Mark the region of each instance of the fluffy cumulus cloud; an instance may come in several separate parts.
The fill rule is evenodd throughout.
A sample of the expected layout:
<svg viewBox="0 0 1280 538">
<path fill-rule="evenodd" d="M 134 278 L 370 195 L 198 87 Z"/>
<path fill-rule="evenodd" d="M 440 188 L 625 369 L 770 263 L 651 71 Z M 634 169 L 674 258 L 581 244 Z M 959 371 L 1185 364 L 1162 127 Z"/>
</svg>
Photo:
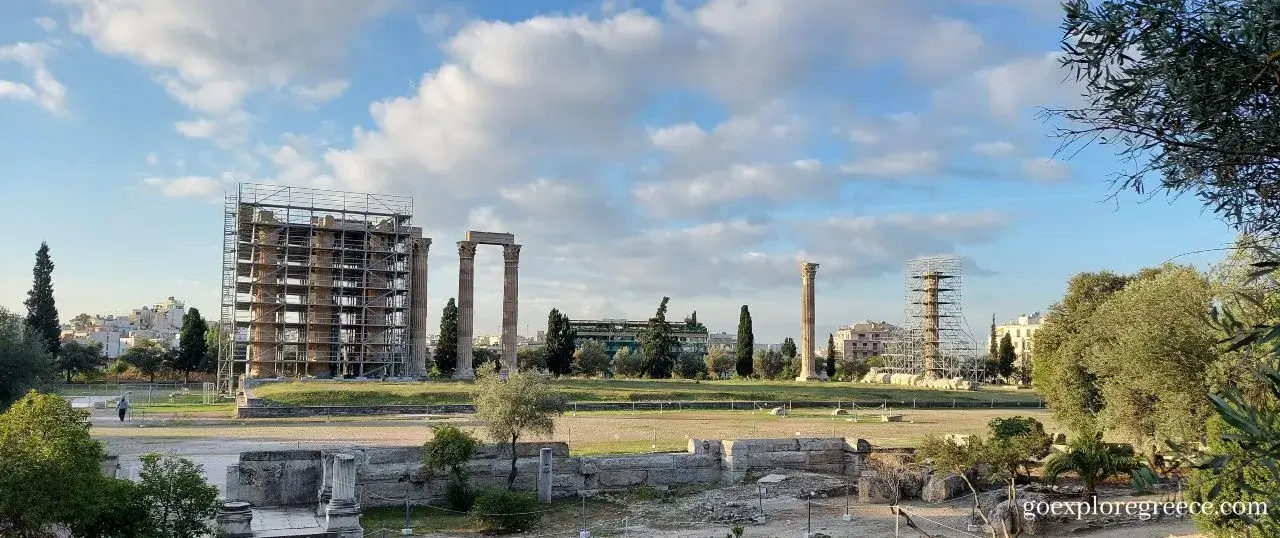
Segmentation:
<svg viewBox="0 0 1280 538">
<path fill-rule="evenodd" d="M 591 13 L 560 12 L 514 20 L 479 20 L 460 13 L 416 13 L 421 39 L 438 41 L 440 64 L 418 74 L 413 89 L 385 88 L 360 119 L 327 133 L 254 133 L 269 112 L 252 106 L 251 95 L 270 94 L 309 110 L 344 93 L 351 85 L 348 60 L 353 36 L 397 4 L 338 0 L 189 0 L 56 0 L 72 7 L 71 29 L 87 37 L 98 50 L 151 67 L 157 83 L 194 112 L 173 127 L 186 139 L 212 142 L 246 164 L 233 170 L 144 181 L 167 196 L 208 196 L 236 178 L 414 196 L 417 219 L 438 242 L 431 255 L 444 267 L 456 260 L 450 240 L 470 228 L 514 232 L 523 244 L 521 300 L 537 309 L 553 303 L 584 317 L 646 314 L 661 295 L 714 299 L 795 287 L 801 259 L 822 262 L 824 283 L 852 282 L 899 272 L 904 261 L 918 255 L 957 253 L 998 238 L 1008 216 L 978 207 L 943 215 L 906 207 L 899 213 L 876 212 L 844 197 L 846 190 L 876 180 L 877 189 L 892 191 L 907 179 L 933 178 L 962 166 L 955 161 L 1006 158 L 1027 182 L 1061 181 L 1069 172 L 1057 161 L 1027 157 L 1000 131 L 1032 107 L 1070 97 L 1057 83 L 1057 57 L 1042 50 L 1015 51 L 983 28 L 926 0 L 816 0 L 793 3 L 759 0 L 670 1 L 659 11 L 630 10 L 625 2 Z M 828 91 L 836 78 L 853 85 L 888 65 L 918 94 L 896 110 L 860 106 L 843 91 Z M 960 4 L 1019 12 L 1024 3 L 966 0 Z"/>
</svg>

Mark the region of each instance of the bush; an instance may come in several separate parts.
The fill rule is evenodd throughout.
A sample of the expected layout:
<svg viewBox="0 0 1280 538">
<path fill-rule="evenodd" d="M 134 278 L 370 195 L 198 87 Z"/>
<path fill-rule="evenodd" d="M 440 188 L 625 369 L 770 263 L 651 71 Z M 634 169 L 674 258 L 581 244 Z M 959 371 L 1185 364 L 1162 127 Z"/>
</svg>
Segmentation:
<svg viewBox="0 0 1280 538">
<path fill-rule="evenodd" d="M 151 505 L 144 492 L 141 485 L 128 480 L 103 477 L 104 480 L 97 493 L 95 502 L 82 513 L 81 518 L 69 525 L 74 536 L 98 537 L 146 537 L 155 535 L 151 517 Z"/>
<path fill-rule="evenodd" d="M 677 359 L 674 371 L 675 376 L 684 379 L 706 379 L 708 376 L 707 366 L 703 358 L 697 355 L 689 353 L 682 353 Z"/>
<path fill-rule="evenodd" d="M 187 459 L 170 455 L 163 456 L 153 453 L 141 457 L 142 466 L 139 475 L 141 489 L 151 507 L 151 523 L 158 529 L 163 529 L 157 535 L 164 538 L 199 538 L 214 532 L 212 521 L 218 511 L 219 501 L 219 492 L 217 488 L 208 484 L 203 477 L 203 467 Z"/>
<path fill-rule="evenodd" d="M 480 445 L 479 441 L 469 433 L 449 424 L 434 426 L 432 439 L 424 444 L 424 465 L 427 471 L 432 473 L 442 470 L 447 470 L 460 477 L 463 467 L 472 457 Z"/>
<path fill-rule="evenodd" d="M 640 378 L 644 373 L 643 369 L 646 358 L 643 350 L 632 351 L 628 348 L 622 348 L 616 351 L 611 361 L 611 370 L 616 377 Z"/>
<path fill-rule="evenodd" d="M 445 501 L 448 508 L 455 511 L 462 512 L 467 512 L 471 510 L 476 501 L 477 493 L 463 477 L 459 476 L 454 476 L 447 484 L 445 490 Z"/>
<path fill-rule="evenodd" d="M 501 532 L 518 532 L 530 529 L 540 520 L 543 510 L 535 495 L 529 493 L 490 488 L 485 488 L 477 496 L 471 511 L 472 517 L 489 529 Z"/>
<path fill-rule="evenodd" d="M 610 358 L 605 347 L 601 342 L 593 340 L 584 341 L 575 351 L 572 368 L 575 375 L 591 377 L 603 374 L 609 367 Z"/>
</svg>

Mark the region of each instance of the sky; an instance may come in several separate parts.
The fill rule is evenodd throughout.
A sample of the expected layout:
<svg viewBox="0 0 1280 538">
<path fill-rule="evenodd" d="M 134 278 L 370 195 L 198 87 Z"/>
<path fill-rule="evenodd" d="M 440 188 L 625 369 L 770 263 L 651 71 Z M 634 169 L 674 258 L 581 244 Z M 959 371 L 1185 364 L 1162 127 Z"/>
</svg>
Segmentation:
<svg viewBox="0 0 1280 538">
<path fill-rule="evenodd" d="M 671 296 L 669 319 L 695 311 L 712 332 L 735 332 L 740 305 L 750 305 L 757 343 L 800 336 L 801 261 L 817 262 L 816 329 L 820 335 L 865 318 L 901 323 L 905 304 L 903 265 L 918 255 L 956 255 L 962 259 L 965 318 L 979 337 L 989 322 L 1045 309 L 1060 297 L 1071 274 L 1102 269 L 1131 272 L 1188 252 L 1225 246 L 1234 234 L 1190 197 L 1111 195 L 1110 179 L 1127 165 L 1104 146 L 1066 152 L 1039 110 L 1081 102 L 1079 89 L 1059 64 L 1058 0 L 740 0 L 449 2 L 398 0 L 8 0 L 0 14 L 0 291 L 0 307 L 22 312 L 36 249 L 47 240 L 53 256 L 55 297 L 61 315 L 120 312 L 174 296 L 217 317 L 224 194 L 243 181 L 413 196 L 415 222 L 431 237 L 429 301 L 430 324 L 457 289 L 457 242 L 468 229 L 513 233 L 521 244 L 519 333 L 533 335 L 554 306 L 575 319 L 649 318 L 663 296 Z M 501 314 L 501 250 L 481 247 L 476 258 L 476 333 L 498 334 Z M 1221 258 L 1219 252 L 1180 256 L 1176 261 L 1204 266 Z"/>
</svg>

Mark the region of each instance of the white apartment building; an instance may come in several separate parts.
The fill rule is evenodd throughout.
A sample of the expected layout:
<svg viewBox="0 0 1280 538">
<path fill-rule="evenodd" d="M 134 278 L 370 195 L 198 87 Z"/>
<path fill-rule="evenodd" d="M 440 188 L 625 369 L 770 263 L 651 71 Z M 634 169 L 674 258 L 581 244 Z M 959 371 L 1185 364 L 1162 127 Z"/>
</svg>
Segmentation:
<svg viewBox="0 0 1280 538">
<path fill-rule="evenodd" d="M 864 359 L 882 354 L 886 345 L 892 338 L 898 327 L 883 321 L 876 322 L 868 320 L 839 328 L 834 335 L 834 345 L 837 355 L 846 359 Z"/>
<path fill-rule="evenodd" d="M 98 330 L 87 335 L 84 339 L 89 342 L 95 342 L 101 345 L 103 353 L 108 359 L 117 359 L 129 348 L 124 343 L 122 333 L 118 331 L 106 331 Z"/>
<path fill-rule="evenodd" d="M 1043 323 L 1043 314 L 1036 312 L 1029 315 L 1025 314 L 1021 315 L 1017 319 L 995 327 L 996 346 L 1005 334 L 1009 335 L 1018 359 L 1014 368 L 1021 368 L 1024 360 L 1031 360 L 1033 356 L 1033 337 Z M 989 336 L 987 344 L 989 350 L 992 343 Z"/>
<path fill-rule="evenodd" d="M 737 341 L 735 334 L 723 332 L 713 333 L 708 335 L 708 349 L 721 349 L 731 351 L 735 350 Z"/>
</svg>

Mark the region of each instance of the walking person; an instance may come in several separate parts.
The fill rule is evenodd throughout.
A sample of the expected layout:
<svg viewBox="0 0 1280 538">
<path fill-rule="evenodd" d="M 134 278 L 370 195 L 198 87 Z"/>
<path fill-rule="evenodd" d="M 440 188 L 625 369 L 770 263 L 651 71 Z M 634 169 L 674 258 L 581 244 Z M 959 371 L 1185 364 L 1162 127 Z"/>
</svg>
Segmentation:
<svg viewBox="0 0 1280 538">
<path fill-rule="evenodd" d="M 122 396 L 117 406 L 118 415 L 121 422 L 125 420 L 127 412 L 128 412 L 130 405 L 127 399 L 127 396 Z"/>
</svg>

